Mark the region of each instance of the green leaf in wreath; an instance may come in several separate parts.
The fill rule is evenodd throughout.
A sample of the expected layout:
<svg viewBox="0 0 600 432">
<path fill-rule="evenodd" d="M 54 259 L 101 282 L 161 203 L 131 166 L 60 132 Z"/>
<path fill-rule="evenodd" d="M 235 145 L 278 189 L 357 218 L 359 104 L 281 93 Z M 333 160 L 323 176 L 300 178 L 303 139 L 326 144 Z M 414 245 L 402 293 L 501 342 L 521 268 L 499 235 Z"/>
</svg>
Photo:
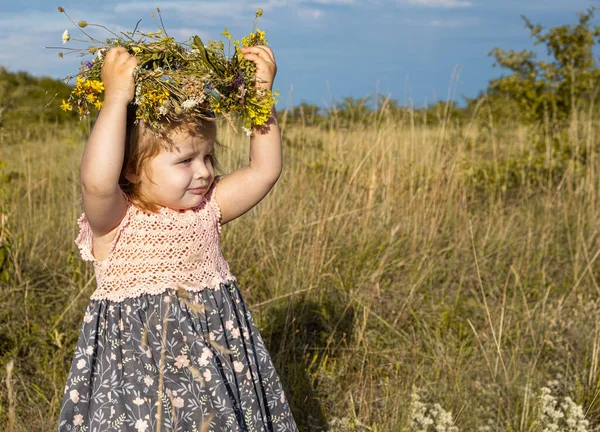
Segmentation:
<svg viewBox="0 0 600 432">
<path fill-rule="evenodd" d="M 223 77 L 223 70 L 219 68 L 211 61 L 209 56 L 204 47 L 204 44 L 198 36 L 194 36 L 193 41 L 194 39 L 193 47 L 199 50 L 200 53 L 206 64 L 210 66 L 219 76 Z"/>
</svg>

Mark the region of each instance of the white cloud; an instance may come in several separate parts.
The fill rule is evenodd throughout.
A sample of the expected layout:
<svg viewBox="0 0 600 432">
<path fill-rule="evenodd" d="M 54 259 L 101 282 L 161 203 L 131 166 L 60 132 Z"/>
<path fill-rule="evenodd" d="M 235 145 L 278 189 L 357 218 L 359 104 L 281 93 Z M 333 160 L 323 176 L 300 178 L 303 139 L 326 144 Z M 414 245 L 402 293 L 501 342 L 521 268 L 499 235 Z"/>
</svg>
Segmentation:
<svg viewBox="0 0 600 432">
<path fill-rule="evenodd" d="M 159 5 L 161 12 L 174 11 L 197 17 L 212 18 L 235 15 L 239 15 L 242 4 L 235 4 L 234 2 L 224 3 L 197 1 L 174 1 L 170 2 L 164 2 Z M 115 13 L 121 13 L 142 12 L 150 17 L 151 13 L 157 11 L 146 3 L 120 3 L 115 8 Z M 155 17 L 158 21 L 158 15 L 155 12 Z"/>
<path fill-rule="evenodd" d="M 428 7 L 453 8 L 463 8 L 470 7 L 474 4 L 470 1 L 462 0 L 408 0 L 408 3 Z"/>
<path fill-rule="evenodd" d="M 23 34 L 12 33 L 0 38 L 0 64 L 12 72 L 21 71 L 26 71 L 31 74 L 38 76 L 45 76 L 49 75 L 58 78 L 64 78 L 65 74 L 61 71 L 68 70 L 75 74 L 79 66 L 81 59 L 78 54 L 72 55 L 67 55 L 62 59 L 58 57 L 58 51 L 68 52 L 64 50 L 56 50 L 44 49 L 44 44 L 48 45 L 48 35 L 24 32 Z M 57 46 L 63 44 L 58 42 Z M 58 40 L 59 36 L 55 37 Z"/>
<path fill-rule="evenodd" d="M 330 5 L 328 4 L 339 5 L 348 5 L 355 4 L 355 0 L 309 0 L 307 1 L 299 0 L 298 3 L 312 3 L 323 4 Z"/>
<path fill-rule="evenodd" d="M 465 24 L 463 21 L 459 20 L 442 20 L 436 19 L 431 21 L 430 20 L 429 25 L 433 27 L 444 28 L 459 28 L 464 26 Z"/>
<path fill-rule="evenodd" d="M 237 17 L 245 15 L 249 12 L 253 14 L 257 8 L 261 8 L 267 11 L 282 7 L 308 5 L 312 4 L 329 5 L 349 6 L 358 4 L 356 0 L 265 0 L 251 4 L 243 0 L 233 0 L 226 3 L 203 1 L 194 1 L 176 0 L 168 2 L 161 2 L 159 6 L 161 11 L 175 11 L 195 16 L 208 18 L 227 17 Z M 143 2 L 135 3 L 121 3 L 115 7 L 115 12 L 119 13 L 142 12 L 149 14 L 156 9 L 150 8 L 148 4 Z"/>
<path fill-rule="evenodd" d="M 210 39 L 214 39 L 214 35 L 210 35 L 206 32 L 201 30 L 190 28 L 179 28 L 172 30 L 168 30 L 168 34 L 170 37 L 174 37 L 177 41 L 182 42 L 188 39 L 193 36 L 198 36 L 205 42 Z"/>
<path fill-rule="evenodd" d="M 298 16 L 303 19 L 306 20 L 310 21 L 314 21 L 318 20 L 323 17 L 324 13 L 322 10 L 318 9 L 306 9 L 300 8 L 302 9 L 298 9 Z"/>
</svg>

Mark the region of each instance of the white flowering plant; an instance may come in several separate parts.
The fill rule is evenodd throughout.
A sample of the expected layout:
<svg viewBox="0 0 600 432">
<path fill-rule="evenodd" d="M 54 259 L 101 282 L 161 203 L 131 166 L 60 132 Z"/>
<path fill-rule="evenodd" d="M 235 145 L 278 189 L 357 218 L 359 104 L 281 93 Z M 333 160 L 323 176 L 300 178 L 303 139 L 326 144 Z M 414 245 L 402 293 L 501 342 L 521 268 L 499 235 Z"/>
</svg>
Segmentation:
<svg viewBox="0 0 600 432">
<path fill-rule="evenodd" d="M 417 389 L 413 388 L 410 407 L 410 432 L 427 432 L 431 431 L 440 432 L 459 432 L 458 427 L 454 423 L 452 412 L 446 410 L 438 403 L 429 404 L 421 401 L 421 398 Z"/>
<path fill-rule="evenodd" d="M 550 381 L 547 386 L 541 388 L 539 394 L 539 420 L 538 429 L 542 432 L 590 432 L 590 423 L 585 417 L 585 413 L 583 407 L 575 402 L 571 397 L 565 396 L 562 398 L 555 396 L 553 390 L 556 390 L 559 385 L 557 381 Z"/>
</svg>

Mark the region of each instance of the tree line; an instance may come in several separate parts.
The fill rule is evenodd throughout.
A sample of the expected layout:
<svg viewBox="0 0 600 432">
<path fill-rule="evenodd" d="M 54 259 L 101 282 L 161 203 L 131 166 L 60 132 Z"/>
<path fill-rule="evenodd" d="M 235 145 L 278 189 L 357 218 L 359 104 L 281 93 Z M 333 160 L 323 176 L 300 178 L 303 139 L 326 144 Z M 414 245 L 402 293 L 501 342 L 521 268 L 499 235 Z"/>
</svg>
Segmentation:
<svg viewBox="0 0 600 432">
<path fill-rule="evenodd" d="M 291 108 L 280 110 L 279 116 L 285 116 L 287 122 L 308 125 L 330 125 L 333 120 L 342 126 L 351 124 L 372 122 L 374 118 L 403 118 L 417 114 L 422 121 L 433 124 L 450 119 L 459 122 L 470 120 L 484 105 L 487 109 L 487 115 L 499 124 L 510 121 L 525 124 L 550 123 L 556 127 L 567 124 L 573 116 L 580 112 L 593 113 L 599 97 L 600 70 L 593 51 L 595 46 L 600 40 L 600 26 L 591 24 L 596 10 L 590 7 L 587 11 L 578 13 L 577 24 L 559 26 L 546 29 L 540 24 L 534 24 L 526 16 L 522 18 L 535 46 L 545 47 L 547 54 L 546 58 L 540 58 L 533 49 L 518 51 L 494 48 L 489 54 L 505 73 L 498 78 L 490 80 L 488 87 L 473 98 L 465 98 L 460 107 L 455 101 L 443 102 L 420 108 L 401 106 L 398 101 L 382 95 L 362 98 L 347 97 L 325 108 L 304 101 Z M 25 72 L 10 73 L 0 65 L 0 132 L 12 132 L 50 123 L 61 124 L 77 120 L 75 113 L 60 111 L 60 100 L 66 99 L 72 88 L 64 82 L 47 77 L 34 77 Z"/>
</svg>

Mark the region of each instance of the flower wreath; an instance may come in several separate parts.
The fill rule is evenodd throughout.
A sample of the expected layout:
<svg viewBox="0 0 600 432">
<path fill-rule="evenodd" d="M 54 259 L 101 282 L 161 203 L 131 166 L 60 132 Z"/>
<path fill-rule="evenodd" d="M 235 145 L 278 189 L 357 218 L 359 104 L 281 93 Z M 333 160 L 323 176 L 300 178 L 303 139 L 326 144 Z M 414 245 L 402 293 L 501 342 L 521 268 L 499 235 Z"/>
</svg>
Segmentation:
<svg viewBox="0 0 600 432">
<path fill-rule="evenodd" d="M 223 41 L 210 40 L 206 46 L 198 36 L 191 37 L 187 43 L 179 43 L 167 34 L 158 8 L 160 22 L 159 31 L 144 33 L 137 30 L 140 20 L 133 31 L 116 34 L 103 26 L 82 21 L 76 24 L 66 13 L 63 7 L 58 7 L 59 12 L 63 13 L 95 44 L 86 49 L 66 48 L 71 52 L 81 52 L 81 56 L 93 54 L 93 60 L 83 61 L 76 77 L 76 84 L 68 99 L 62 101 L 61 108 L 66 111 L 71 111 L 76 107 L 81 119 L 90 114 L 90 107 L 100 109 L 103 103 L 104 87 L 101 78 L 101 69 L 106 51 L 112 47 L 121 46 L 141 61 L 134 71 L 136 116 L 136 122 L 142 120 L 160 137 L 163 121 L 177 121 L 184 118 L 213 119 L 220 114 L 236 130 L 231 116 L 239 116 L 243 121 L 243 128 L 249 135 L 252 127 L 264 125 L 270 117 L 273 105 L 277 103 L 278 93 L 255 86 L 256 67 L 254 63 L 243 58 L 240 48 L 267 44 L 265 32 L 256 28 L 257 19 L 263 14 L 261 8 L 256 11 L 253 32 L 239 40 L 234 40 L 226 27 L 222 34 L 229 42 L 229 55 L 226 55 Z M 105 29 L 117 37 L 101 42 L 82 30 L 89 26 L 96 26 Z M 66 29 L 62 37 L 64 45 L 72 38 Z M 74 76 L 68 76 L 64 81 L 69 83 Z M 65 55 L 59 52 L 61 58 Z"/>
</svg>

